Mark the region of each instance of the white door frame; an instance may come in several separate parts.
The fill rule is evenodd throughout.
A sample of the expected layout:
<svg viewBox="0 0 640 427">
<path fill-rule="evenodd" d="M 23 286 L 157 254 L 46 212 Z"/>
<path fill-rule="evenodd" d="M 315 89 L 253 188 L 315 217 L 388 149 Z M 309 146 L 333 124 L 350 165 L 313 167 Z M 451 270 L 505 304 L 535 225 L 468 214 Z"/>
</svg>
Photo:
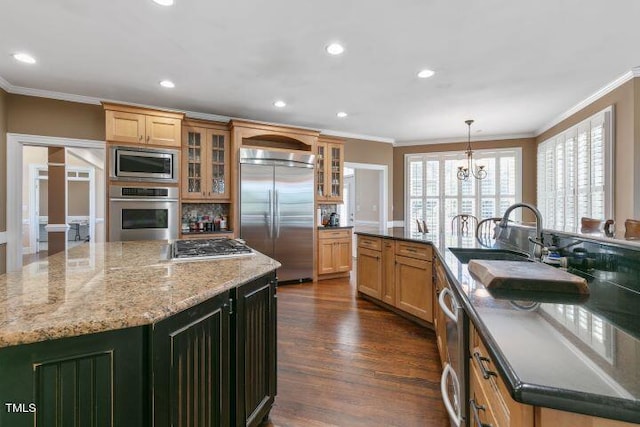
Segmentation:
<svg viewBox="0 0 640 427">
<path fill-rule="evenodd" d="M 23 204 L 22 195 L 22 169 L 23 155 L 22 150 L 24 145 L 52 147 L 71 147 L 82 148 L 105 149 L 107 144 L 103 141 L 76 139 L 23 134 L 7 133 L 7 171 L 6 190 L 7 196 L 6 211 L 7 225 L 6 238 L 7 242 L 6 271 L 19 271 L 22 267 L 22 208 Z M 69 227 L 65 224 L 59 226 Z"/>
<path fill-rule="evenodd" d="M 44 179 L 48 180 L 48 176 L 40 176 L 39 172 L 42 170 L 48 170 L 47 165 L 39 164 L 29 164 L 29 183 L 34 191 L 30 191 L 29 212 L 29 247 L 26 253 L 35 253 L 39 252 L 39 214 L 40 210 L 39 203 L 39 194 L 40 190 L 39 185 L 39 180 Z"/>
<path fill-rule="evenodd" d="M 380 224 L 385 228 L 392 227 L 388 222 L 388 167 L 387 165 L 363 163 L 345 162 L 343 166 L 355 169 L 364 169 L 382 171 L 382 175 L 380 179 L 379 187 L 381 204 L 379 211 Z M 358 185 L 356 181 L 356 187 Z"/>
<path fill-rule="evenodd" d="M 89 221 L 89 234 L 90 238 L 95 239 L 95 225 L 96 221 L 95 204 L 95 167 L 68 166 L 66 169 L 67 174 L 66 178 L 67 186 L 67 204 L 69 195 L 68 186 L 69 181 L 89 181 L 89 200 L 90 204 Z M 76 177 L 69 177 L 68 172 L 80 172 L 89 174 L 88 178 Z M 69 223 L 69 216 L 67 210 L 67 223 Z"/>
</svg>

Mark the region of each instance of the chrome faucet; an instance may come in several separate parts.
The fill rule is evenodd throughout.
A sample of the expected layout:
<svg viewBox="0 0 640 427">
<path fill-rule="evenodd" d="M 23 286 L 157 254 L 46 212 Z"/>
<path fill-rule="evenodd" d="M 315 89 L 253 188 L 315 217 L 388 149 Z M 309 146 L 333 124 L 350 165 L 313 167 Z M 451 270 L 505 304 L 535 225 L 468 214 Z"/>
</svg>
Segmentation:
<svg viewBox="0 0 640 427">
<path fill-rule="evenodd" d="M 542 230 L 542 214 L 535 206 L 527 203 L 516 203 L 507 208 L 499 224 L 499 226 L 504 228 L 507 227 L 508 219 L 511 212 L 518 207 L 527 208 L 534 213 L 536 220 L 536 231 L 535 238 L 529 237 L 528 240 L 534 244 L 530 254 L 530 259 L 540 261 L 543 253 L 546 249 L 543 243 Z"/>
</svg>

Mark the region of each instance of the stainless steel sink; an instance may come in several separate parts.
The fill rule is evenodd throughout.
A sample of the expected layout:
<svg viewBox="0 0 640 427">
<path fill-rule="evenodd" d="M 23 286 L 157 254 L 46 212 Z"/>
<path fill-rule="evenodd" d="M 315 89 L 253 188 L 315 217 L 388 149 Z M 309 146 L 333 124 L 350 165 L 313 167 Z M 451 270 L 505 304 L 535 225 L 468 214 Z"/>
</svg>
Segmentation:
<svg viewBox="0 0 640 427">
<path fill-rule="evenodd" d="M 460 262 L 466 264 L 472 259 L 489 260 L 525 261 L 530 261 L 529 254 L 522 252 L 504 249 L 490 249 L 468 248 L 449 247 L 448 249 L 456 256 Z"/>
</svg>

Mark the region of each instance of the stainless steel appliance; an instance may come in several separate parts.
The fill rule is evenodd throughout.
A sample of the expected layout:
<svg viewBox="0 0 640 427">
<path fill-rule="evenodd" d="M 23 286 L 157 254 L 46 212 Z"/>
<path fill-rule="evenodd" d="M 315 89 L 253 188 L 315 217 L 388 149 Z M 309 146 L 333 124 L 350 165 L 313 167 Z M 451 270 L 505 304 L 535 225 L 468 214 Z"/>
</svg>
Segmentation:
<svg viewBox="0 0 640 427">
<path fill-rule="evenodd" d="M 136 240 L 163 240 L 176 239 L 178 235 L 178 187 L 130 187 L 111 185 L 109 191 L 109 241 Z"/>
<path fill-rule="evenodd" d="M 278 281 L 300 281 L 311 280 L 313 275 L 314 192 L 314 155 L 241 148 L 240 153 L 240 235 L 251 247 L 279 261 L 283 265 L 278 271 Z"/>
<path fill-rule="evenodd" d="M 441 392 L 444 404 L 449 415 L 452 426 L 459 427 L 467 426 L 468 414 L 467 404 L 468 400 L 467 379 L 468 365 L 467 354 L 468 342 L 464 339 L 469 335 L 465 330 L 468 326 L 466 314 L 453 291 L 446 285 L 439 294 L 438 303 L 445 316 L 447 356 L 448 360 L 445 364 L 441 378 Z"/>
<path fill-rule="evenodd" d="M 202 239 L 180 240 L 175 241 L 172 245 L 172 251 L 171 258 L 175 260 L 212 259 L 219 258 L 223 258 L 245 256 L 250 256 L 254 254 L 251 248 L 238 240 L 225 238 L 218 238 L 216 239 Z"/>
<path fill-rule="evenodd" d="M 170 149 L 153 149 L 116 146 L 111 148 L 110 157 L 110 178 L 120 180 L 127 180 L 174 183 L 178 181 L 179 159 L 179 151 Z"/>
</svg>

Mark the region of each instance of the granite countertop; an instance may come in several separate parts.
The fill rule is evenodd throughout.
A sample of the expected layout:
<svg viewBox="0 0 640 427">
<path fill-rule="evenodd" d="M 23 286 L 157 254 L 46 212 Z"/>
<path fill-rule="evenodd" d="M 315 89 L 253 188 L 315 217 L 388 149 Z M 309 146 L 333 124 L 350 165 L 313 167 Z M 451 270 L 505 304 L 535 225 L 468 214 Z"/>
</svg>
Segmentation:
<svg viewBox="0 0 640 427">
<path fill-rule="evenodd" d="M 29 264 L 20 271 L 0 275 L 0 347 L 29 343 L 52 339 L 75 336 L 154 323 L 228 290 L 274 270 L 280 266 L 278 262 L 258 252 L 250 256 L 209 260 L 177 261 L 164 260 L 167 241 L 132 241 L 132 242 L 86 243 L 49 257 L 44 261 Z"/>
<path fill-rule="evenodd" d="M 448 247 L 479 248 L 474 237 L 415 233 L 408 233 L 401 229 L 375 230 L 357 230 L 356 234 L 398 239 L 433 244 L 444 263 L 457 295 L 471 320 L 482 337 L 514 399 L 520 402 L 631 422 L 640 423 L 640 293 L 575 270 L 570 271 L 586 278 L 590 289 L 589 299 L 579 302 L 574 298 L 564 299 L 546 295 L 537 301 L 517 299 L 513 296 L 493 294 L 469 274 L 466 263 L 460 262 Z"/>
</svg>

